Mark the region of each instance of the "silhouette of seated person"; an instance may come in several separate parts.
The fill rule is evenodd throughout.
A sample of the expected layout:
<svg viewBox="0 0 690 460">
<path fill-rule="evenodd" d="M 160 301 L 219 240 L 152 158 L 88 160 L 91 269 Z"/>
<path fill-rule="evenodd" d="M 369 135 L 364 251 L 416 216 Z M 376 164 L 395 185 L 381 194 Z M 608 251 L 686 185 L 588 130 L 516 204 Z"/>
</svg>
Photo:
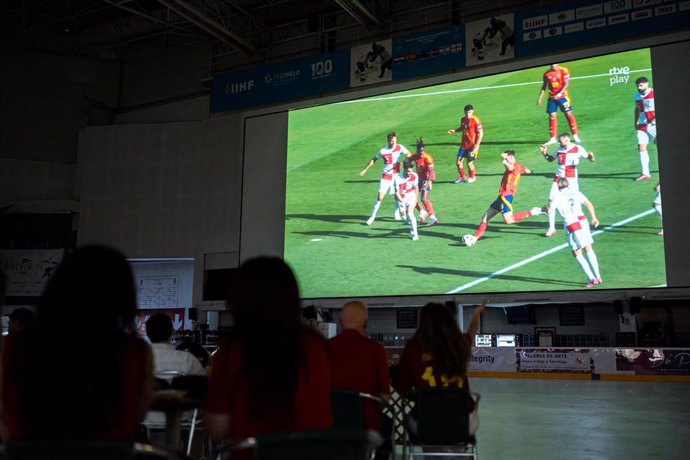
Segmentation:
<svg viewBox="0 0 690 460">
<path fill-rule="evenodd" d="M 368 393 L 386 400 L 390 397 L 390 381 L 388 369 L 388 362 L 385 350 L 380 343 L 365 336 L 368 314 L 367 307 L 360 301 L 349 301 L 342 307 L 339 320 L 343 328 L 341 333 L 330 339 L 332 379 L 333 388 Z M 364 407 L 365 427 L 381 432 L 380 408 L 376 402 L 368 400 Z"/>
<path fill-rule="evenodd" d="M 152 357 L 149 345 L 136 336 L 134 322 L 136 311 L 136 289 L 131 268 L 125 257 L 115 249 L 99 246 L 84 246 L 66 255 L 49 280 L 37 305 L 35 326 L 32 331 L 4 343 L 2 359 L 2 386 L 0 424 L 3 440 L 100 440 L 135 441 L 140 421 L 149 406 L 153 384 Z"/>
<path fill-rule="evenodd" d="M 418 328 L 412 338 L 406 343 L 393 379 L 393 387 L 402 395 L 406 395 L 413 389 L 433 387 L 466 388 L 469 392 L 469 385 L 466 373 L 469 360 L 471 356 L 470 334 L 463 334 L 451 312 L 445 305 L 438 303 L 427 303 L 420 311 Z M 408 426 L 412 432 L 416 432 L 416 422 L 413 415 L 407 420 Z"/>
<path fill-rule="evenodd" d="M 390 382 L 387 356 L 384 348 L 380 343 L 365 336 L 368 317 L 368 311 L 366 305 L 358 301 L 348 301 L 341 309 L 339 320 L 343 328 L 340 334 L 330 339 L 332 380 L 333 389 L 348 390 L 367 393 L 381 398 L 387 401 L 390 396 Z M 363 405 L 364 426 L 381 434 L 389 442 L 392 421 L 386 417 L 382 418 L 381 407 L 376 401 L 365 399 Z M 381 449 L 390 452 L 390 446 L 386 449 L 383 445 Z M 381 458 L 385 458 L 385 454 L 381 454 Z"/>
<path fill-rule="evenodd" d="M 175 376 L 162 374 L 167 371 L 176 372 L 182 375 L 207 375 L 200 361 L 192 354 L 186 351 L 178 350 L 171 343 L 174 331 L 172 320 L 167 314 L 161 313 L 154 313 L 146 322 L 146 332 L 151 344 L 153 355 L 154 367 L 156 376 L 171 380 Z"/>
<path fill-rule="evenodd" d="M 174 330 L 172 320 L 166 313 L 154 313 L 146 322 L 146 332 L 151 344 L 151 348 L 153 353 L 154 375 L 170 382 L 178 375 L 207 375 L 199 360 L 189 352 L 178 350 L 171 344 Z M 165 423 L 165 414 L 159 411 L 152 411 L 147 414 L 144 424 L 150 427 L 162 427 Z M 191 419 L 193 413 L 189 411 L 182 415 L 182 421 Z M 151 441 L 158 444 L 158 439 L 154 437 Z"/>
<path fill-rule="evenodd" d="M 33 329 L 35 321 L 33 311 L 25 307 L 21 307 L 13 310 L 9 316 L 8 331 L 8 335 L 11 336 L 22 335 Z"/>
<path fill-rule="evenodd" d="M 301 323 L 301 304 L 298 284 L 290 267 L 278 257 L 260 257 L 244 262 L 230 284 L 228 302 L 234 321 L 234 333 L 220 341 L 218 350 L 214 355 L 206 408 L 207 431 L 214 441 L 229 440 L 236 441 L 259 435 L 326 428 L 333 426 L 330 402 L 331 376 L 327 341 L 316 331 Z M 251 452 L 240 452 L 238 458 L 251 458 Z"/>
</svg>

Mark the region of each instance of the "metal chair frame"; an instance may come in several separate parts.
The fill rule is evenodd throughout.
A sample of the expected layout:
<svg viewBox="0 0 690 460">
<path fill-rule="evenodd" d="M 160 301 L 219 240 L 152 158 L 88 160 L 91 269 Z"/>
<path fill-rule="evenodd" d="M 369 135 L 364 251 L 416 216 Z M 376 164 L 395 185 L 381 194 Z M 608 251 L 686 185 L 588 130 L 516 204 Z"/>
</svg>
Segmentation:
<svg viewBox="0 0 690 460">
<path fill-rule="evenodd" d="M 410 433 L 410 423 L 405 423 L 405 441 L 403 445 L 403 459 L 408 460 L 419 456 L 426 457 L 442 456 L 447 457 L 471 457 L 476 460 L 478 454 L 475 436 L 469 433 L 470 403 L 473 397 L 478 404 L 479 395 L 460 388 L 440 388 L 423 388 L 412 391 L 406 398 L 415 402 L 416 423 L 417 433 Z M 419 448 L 422 452 L 415 452 Z"/>
</svg>

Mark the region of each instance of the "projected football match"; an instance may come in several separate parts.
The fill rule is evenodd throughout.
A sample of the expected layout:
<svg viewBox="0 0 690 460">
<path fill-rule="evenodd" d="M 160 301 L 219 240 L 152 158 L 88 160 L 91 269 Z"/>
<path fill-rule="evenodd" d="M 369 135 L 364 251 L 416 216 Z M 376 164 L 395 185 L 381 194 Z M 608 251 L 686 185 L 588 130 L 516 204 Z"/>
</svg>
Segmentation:
<svg viewBox="0 0 690 460">
<path fill-rule="evenodd" d="M 285 236 L 285 258 L 299 275 L 303 298 L 359 297 L 614 289 L 666 286 L 660 179 L 656 133 L 655 87 L 648 48 L 568 62 L 558 62 L 533 68 L 298 110 L 289 112 Z"/>
</svg>

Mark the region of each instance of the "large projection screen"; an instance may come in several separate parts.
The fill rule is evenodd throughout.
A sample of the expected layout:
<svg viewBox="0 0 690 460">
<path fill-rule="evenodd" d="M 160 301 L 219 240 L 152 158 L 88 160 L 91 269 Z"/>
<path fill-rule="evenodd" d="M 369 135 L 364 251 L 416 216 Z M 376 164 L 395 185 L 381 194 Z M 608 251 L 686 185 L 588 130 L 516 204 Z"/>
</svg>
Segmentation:
<svg viewBox="0 0 690 460">
<path fill-rule="evenodd" d="M 547 114 L 535 105 L 543 73 L 555 58 L 542 58 L 381 88 L 251 114 L 246 118 L 241 259 L 261 254 L 284 255 L 299 275 L 304 297 L 311 299 L 358 297 L 394 299 L 390 304 L 406 303 L 400 297 L 487 295 L 508 299 L 522 292 L 548 300 L 592 297 L 593 291 L 584 289 L 586 278 L 566 245 L 562 229 L 552 238 L 542 237 L 547 225 L 543 215 L 510 226 L 503 223 L 499 215 L 492 220 L 485 236 L 475 247 L 464 247 L 461 236 L 474 232 L 486 208 L 495 199 L 503 170 L 498 154 L 510 148 L 535 174 L 523 177 L 514 203 L 516 212 L 545 204 L 556 167 L 541 158 L 538 146 L 548 139 Z M 689 162 L 681 149 L 684 118 L 681 108 L 688 92 L 678 75 L 688 75 L 689 63 L 676 57 L 687 55 L 690 47 L 687 42 L 658 45 L 645 41 L 570 53 L 557 59 L 572 71 L 571 95 L 584 147 L 595 152 L 598 161 L 580 164 L 581 189 L 595 205 L 601 224 L 594 238 L 604 282 L 595 290 L 633 291 L 637 289 L 682 288 L 690 285 L 690 271 L 683 260 L 688 248 L 681 200 L 683 193 L 681 175 Z M 375 224 L 366 226 L 382 170 L 380 161 L 362 178 L 357 174 L 384 143 L 389 130 L 399 133 L 399 142 L 414 152 L 414 140 L 422 135 L 435 159 L 437 178 L 431 197 L 441 224 L 433 227 L 419 226 L 419 241 L 411 241 L 407 224 L 393 220 L 394 200 L 386 196 Z M 659 126 L 658 145 L 649 147 L 654 179 L 635 183 L 640 167 L 633 121 L 635 77 L 647 75 L 655 89 Z M 458 125 L 464 103 L 473 104 L 485 127 L 485 136 L 477 163 L 478 181 L 472 184 L 453 184 L 458 138 L 445 133 Z M 663 238 L 656 235 L 662 224 L 660 216 L 652 210 L 654 187 L 660 180 L 663 184 Z M 615 68 L 630 68 L 625 83 L 604 74 Z M 565 118 L 559 113 L 559 132 L 569 130 Z"/>
</svg>

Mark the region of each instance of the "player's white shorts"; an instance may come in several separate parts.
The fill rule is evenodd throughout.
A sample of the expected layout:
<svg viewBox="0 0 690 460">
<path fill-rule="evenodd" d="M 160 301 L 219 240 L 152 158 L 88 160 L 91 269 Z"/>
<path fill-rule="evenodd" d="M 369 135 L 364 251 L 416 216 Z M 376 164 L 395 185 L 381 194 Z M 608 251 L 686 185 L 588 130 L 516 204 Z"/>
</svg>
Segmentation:
<svg viewBox="0 0 690 460">
<path fill-rule="evenodd" d="M 390 195 L 394 195 L 395 193 L 393 180 L 391 177 L 390 179 L 386 179 L 382 177 L 380 181 L 379 192 L 381 194 L 383 194 L 387 193 Z"/>
<path fill-rule="evenodd" d="M 404 207 L 408 208 L 411 206 L 416 206 L 418 199 L 417 193 L 413 192 L 408 192 L 403 198 L 402 202 L 401 203 Z"/>
<path fill-rule="evenodd" d="M 638 144 L 645 144 L 647 145 L 655 143 L 657 134 L 656 129 L 656 124 L 649 124 L 646 131 L 644 130 L 637 130 L 637 140 Z"/>
<path fill-rule="evenodd" d="M 573 251 L 584 248 L 594 243 L 591 235 L 589 223 L 587 219 L 581 219 L 574 224 L 568 225 L 564 224 L 564 228 L 567 242 Z"/>
<path fill-rule="evenodd" d="M 559 192 L 557 182 L 553 181 L 551 186 L 549 194 L 549 201 L 553 201 Z M 569 184 L 568 188 L 576 192 L 579 191 L 579 183 L 578 178 L 567 178 Z"/>
</svg>

